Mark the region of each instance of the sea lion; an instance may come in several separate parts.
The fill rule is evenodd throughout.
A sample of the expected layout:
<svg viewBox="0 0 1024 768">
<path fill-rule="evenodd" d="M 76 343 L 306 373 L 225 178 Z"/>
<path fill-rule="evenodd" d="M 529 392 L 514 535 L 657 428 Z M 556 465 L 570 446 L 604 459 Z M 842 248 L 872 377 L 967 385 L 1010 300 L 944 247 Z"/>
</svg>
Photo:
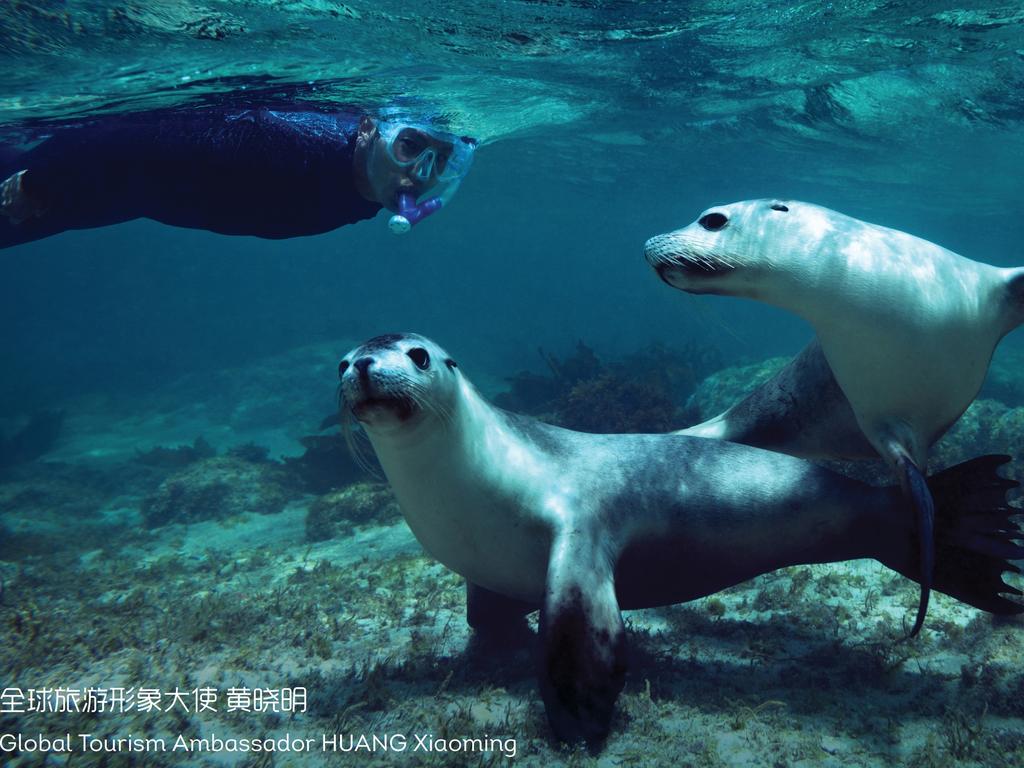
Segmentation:
<svg viewBox="0 0 1024 768">
<path fill-rule="evenodd" d="M 980 390 L 996 345 L 1005 334 L 1024 322 L 1024 269 L 999 268 L 973 261 L 912 235 L 852 218 L 820 206 L 788 200 L 753 200 L 710 208 L 685 228 L 649 239 L 644 256 L 665 283 L 689 293 L 746 296 L 793 311 L 814 325 L 818 337 L 787 368 L 734 408 L 682 433 L 741 442 L 810 458 L 884 458 L 896 474 L 917 516 L 923 575 L 921 597 L 912 635 L 920 631 L 926 612 L 933 557 L 932 536 L 933 501 L 924 478 L 929 447 L 961 416 Z"/>
<path fill-rule="evenodd" d="M 799 459 L 739 444 L 665 434 L 594 434 L 571 431 L 499 409 L 485 401 L 447 353 L 435 343 L 414 333 L 379 336 L 350 351 L 339 364 L 341 409 L 361 422 L 411 529 L 428 553 L 467 580 L 467 620 L 480 632 L 504 628 L 532 610 L 540 608 L 539 685 L 552 728 L 560 739 L 598 744 L 606 734 L 626 670 L 625 633 L 620 610 L 668 605 L 695 599 L 783 566 L 871 557 L 912 579 L 919 578 L 911 521 L 897 512 L 902 496 L 893 488 L 875 488 Z M 1008 457 L 987 457 L 963 464 L 932 478 L 937 501 L 935 587 L 985 611 L 1016 614 L 1024 608 L 1001 595 L 1021 593 L 1002 582 L 1002 572 L 1016 569 L 1003 559 L 1024 555 L 1004 494 L 1017 483 L 998 477 L 996 470 Z"/>
</svg>

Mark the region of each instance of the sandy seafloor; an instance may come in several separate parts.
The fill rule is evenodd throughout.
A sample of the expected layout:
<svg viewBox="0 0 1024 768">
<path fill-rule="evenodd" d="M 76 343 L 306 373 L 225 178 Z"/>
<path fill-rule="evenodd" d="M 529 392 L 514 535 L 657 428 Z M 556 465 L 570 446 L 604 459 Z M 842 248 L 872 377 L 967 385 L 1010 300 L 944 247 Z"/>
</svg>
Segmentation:
<svg viewBox="0 0 1024 768">
<path fill-rule="evenodd" d="M 307 513 L 339 503 L 339 496 L 294 490 L 277 459 L 302 453 L 298 438 L 314 432 L 333 406 L 329 390 L 338 358 L 350 342 L 297 349 L 238 369 L 181 378 L 145 395 L 112 399 L 93 395 L 62 404 L 67 418 L 55 447 L 40 459 L 8 469 L 0 480 L 2 519 L 0 687 L 150 687 L 171 689 L 304 686 L 308 693 L 308 711 L 294 715 L 235 712 L 195 712 L 0 715 L 0 733 L 165 737 L 304 737 L 320 739 L 323 734 L 408 735 L 410 748 L 402 753 L 139 753 L 3 756 L 0 763 L 11 766 L 308 765 L 495 765 L 507 762 L 500 753 L 412 752 L 413 736 L 516 739 L 515 765 L 870 766 L 1024 765 L 1024 627 L 1020 619 L 998 620 L 937 593 L 920 639 L 902 641 L 917 602 L 916 586 L 872 561 L 787 569 L 687 605 L 628 613 L 631 666 L 609 740 L 598 757 L 553 743 L 536 687 L 530 637 L 508 638 L 508 649 L 480 648 L 465 625 L 462 581 L 424 554 L 380 487 L 361 485 L 351 492 L 377 508 L 323 540 L 308 540 Z M 1024 402 L 978 402 L 935 454 L 939 463 L 1014 445 L 993 445 L 992 412 L 1019 425 Z M 148 527 L 144 512 L 187 505 L 195 515 L 205 503 L 219 505 L 221 517 Z M 201 435 L 220 456 L 184 460 L 184 453 L 148 453 L 152 448 L 190 446 Z M 496 394 L 503 381 L 469 373 L 485 393 Z M 245 443 L 268 447 L 269 460 L 252 449 L 228 451 Z"/>
</svg>

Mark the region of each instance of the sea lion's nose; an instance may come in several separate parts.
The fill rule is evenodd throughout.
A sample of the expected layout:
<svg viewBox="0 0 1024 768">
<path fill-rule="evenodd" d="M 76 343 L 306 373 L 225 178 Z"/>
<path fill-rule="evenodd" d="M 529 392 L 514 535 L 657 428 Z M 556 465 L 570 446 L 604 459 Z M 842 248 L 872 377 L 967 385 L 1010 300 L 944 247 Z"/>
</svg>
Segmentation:
<svg viewBox="0 0 1024 768">
<path fill-rule="evenodd" d="M 366 379 L 368 375 L 368 370 L 374 361 L 372 357 L 363 357 L 356 360 L 353 364 L 360 379 Z"/>
</svg>

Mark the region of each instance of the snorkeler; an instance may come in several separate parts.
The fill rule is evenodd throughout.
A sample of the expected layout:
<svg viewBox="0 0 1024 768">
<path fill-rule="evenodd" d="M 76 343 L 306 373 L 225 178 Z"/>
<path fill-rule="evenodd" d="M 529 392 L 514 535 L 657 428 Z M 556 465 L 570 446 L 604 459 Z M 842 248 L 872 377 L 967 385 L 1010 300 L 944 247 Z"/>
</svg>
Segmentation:
<svg viewBox="0 0 1024 768">
<path fill-rule="evenodd" d="M 107 117 L 58 130 L 29 150 L 8 155 L 0 165 L 0 248 L 28 242 L 69 230 L 102 226 L 144 217 L 172 225 L 229 234 L 276 239 L 317 234 L 375 216 L 383 206 L 395 213 L 388 222 L 393 232 L 404 232 L 448 201 L 469 168 L 477 141 L 421 125 L 357 114 L 259 108 L 227 110 L 223 109 L 165 110 Z"/>
</svg>

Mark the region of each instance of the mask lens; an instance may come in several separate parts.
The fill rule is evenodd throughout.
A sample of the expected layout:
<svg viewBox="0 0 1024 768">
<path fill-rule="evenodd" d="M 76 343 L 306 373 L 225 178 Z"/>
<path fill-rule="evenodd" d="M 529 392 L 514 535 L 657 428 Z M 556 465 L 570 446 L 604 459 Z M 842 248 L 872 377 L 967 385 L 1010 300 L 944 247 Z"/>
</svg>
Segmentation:
<svg viewBox="0 0 1024 768">
<path fill-rule="evenodd" d="M 400 163 L 410 163 L 416 161 L 420 156 L 430 145 L 430 140 L 424 133 L 412 128 L 403 128 L 395 138 L 392 145 L 392 153 L 396 161 Z"/>
<path fill-rule="evenodd" d="M 434 171 L 439 177 L 443 175 L 447 166 L 450 149 L 446 149 L 437 153 L 434 162 Z"/>
<path fill-rule="evenodd" d="M 433 178 L 442 178 L 449 165 L 449 157 L 455 149 L 451 143 L 438 139 L 423 131 L 410 127 L 403 127 L 393 137 L 388 144 L 389 152 L 395 162 L 404 166 L 415 165 L 414 174 L 423 181 Z"/>
<path fill-rule="evenodd" d="M 394 121 L 380 120 L 377 124 L 381 146 L 389 158 L 414 184 L 414 189 L 408 190 L 421 205 L 436 197 L 439 204 L 447 202 L 455 192 L 471 165 L 476 144 L 474 140 L 435 129 L 419 127 Z"/>
<path fill-rule="evenodd" d="M 437 174 L 439 181 L 446 182 L 461 179 L 466 175 L 472 162 L 474 146 L 462 141 L 457 141 L 453 144 L 447 145 L 447 150 L 437 163 Z"/>
</svg>

